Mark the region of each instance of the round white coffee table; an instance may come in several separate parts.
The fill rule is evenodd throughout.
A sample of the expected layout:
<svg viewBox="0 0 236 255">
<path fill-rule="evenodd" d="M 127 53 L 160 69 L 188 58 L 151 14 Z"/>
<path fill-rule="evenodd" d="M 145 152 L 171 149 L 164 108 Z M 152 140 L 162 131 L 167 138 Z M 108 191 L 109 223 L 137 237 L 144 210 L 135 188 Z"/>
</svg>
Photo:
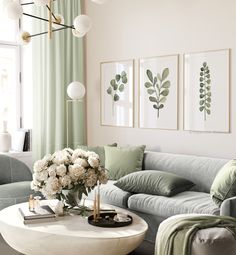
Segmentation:
<svg viewBox="0 0 236 255">
<path fill-rule="evenodd" d="M 0 232 L 7 243 L 16 250 L 26 255 L 77 255 L 125 255 L 131 252 L 141 244 L 145 236 L 148 227 L 146 222 L 143 219 L 136 215 L 123 209 L 109 205 L 109 208 L 114 208 L 118 212 L 129 214 L 133 217 L 133 223 L 127 227 L 115 228 L 103 228 L 92 226 L 87 223 L 87 219 L 77 215 L 61 217 L 57 220 L 52 222 L 24 225 L 23 221 L 18 209 L 21 206 L 26 204 L 17 204 L 4 209 L 0 213 Z"/>
</svg>

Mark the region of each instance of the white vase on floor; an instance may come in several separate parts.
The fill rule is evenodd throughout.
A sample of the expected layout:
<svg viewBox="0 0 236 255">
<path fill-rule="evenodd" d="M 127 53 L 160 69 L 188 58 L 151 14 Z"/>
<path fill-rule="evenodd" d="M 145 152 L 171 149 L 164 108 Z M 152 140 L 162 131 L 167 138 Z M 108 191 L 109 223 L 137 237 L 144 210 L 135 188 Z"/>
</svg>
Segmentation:
<svg viewBox="0 0 236 255">
<path fill-rule="evenodd" d="M 7 128 L 7 121 L 3 121 L 3 130 L 1 134 L 0 132 L 0 152 L 9 152 L 9 151 L 11 147 L 11 135 L 8 133 Z"/>
</svg>

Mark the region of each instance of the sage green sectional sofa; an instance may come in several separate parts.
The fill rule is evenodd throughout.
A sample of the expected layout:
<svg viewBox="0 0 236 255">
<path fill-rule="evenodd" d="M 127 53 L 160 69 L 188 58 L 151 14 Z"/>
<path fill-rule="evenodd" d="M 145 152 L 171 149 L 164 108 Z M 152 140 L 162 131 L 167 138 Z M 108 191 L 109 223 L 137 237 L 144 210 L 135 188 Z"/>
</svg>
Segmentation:
<svg viewBox="0 0 236 255">
<path fill-rule="evenodd" d="M 122 190 L 115 186 L 113 181 L 109 181 L 109 183 L 103 186 L 101 190 L 102 202 L 122 207 L 134 212 L 143 218 L 149 224 L 149 229 L 145 240 L 153 244 L 154 244 L 158 227 L 161 222 L 169 217 L 174 215 L 194 213 L 195 214 L 228 215 L 236 217 L 236 197 L 230 198 L 223 202 L 220 208 L 214 203 L 210 195 L 210 189 L 214 179 L 218 172 L 229 160 L 227 159 L 202 157 L 187 155 L 182 155 L 147 151 L 149 152 L 145 152 L 143 163 L 143 171 L 148 170 L 156 170 L 163 171 L 175 174 L 194 183 L 195 185 L 192 189 L 179 193 L 176 195 L 168 197 L 146 194 L 133 194 Z"/>
<path fill-rule="evenodd" d="M 32 179 L 32 173 L 30 169 L 22 162 L 14 158 L 4 155 L 0 155 L 0 210 L 11 205 L 27 201 L 32 191 L 30 187 L 30 183 Z"/>
</svg>

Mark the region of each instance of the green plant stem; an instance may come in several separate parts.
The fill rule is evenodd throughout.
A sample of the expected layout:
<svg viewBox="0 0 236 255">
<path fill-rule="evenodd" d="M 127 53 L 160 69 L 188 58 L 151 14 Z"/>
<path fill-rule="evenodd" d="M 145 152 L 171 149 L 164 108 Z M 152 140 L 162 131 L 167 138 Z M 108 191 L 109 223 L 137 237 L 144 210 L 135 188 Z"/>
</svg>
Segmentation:
<svg viewBox="0 0 236 255">
<path fill-rule="evenodd" d="M 156 85 L 156 88 L 155 88 L 154 84 L 153 86 L 155 91 L 156 97 L 158 101 L 157 106 L 158 107 L 157 112 L 157 117 L 158 119 L 160 114 L 159 111 L 160 113 L 159 104 L 159 98 L 158 93 L 159 91 L 159 95 L 160 93 L 159 87 L 157 87 L 159 85 Z M 161 81 L 160 88 L 161 88 L 162 83 Z M 157 93 L 157 88 L 158 90 L 158 91 Z"/>
<path fill-rule="evenodd" d="M 204 98 L 204 102 L 205 100 L 204 104 L 205 108 L 204 106 L 204 121 L 206 121 L 206 89 L 207 91 L 206 86 L 207 86 L 206 83 L 207 85 L 205 73 L 204 75 L 204 89 L 205 87 L 204 91 L 205 89 L 204 93 L 205 97 Z"/>
</svg>

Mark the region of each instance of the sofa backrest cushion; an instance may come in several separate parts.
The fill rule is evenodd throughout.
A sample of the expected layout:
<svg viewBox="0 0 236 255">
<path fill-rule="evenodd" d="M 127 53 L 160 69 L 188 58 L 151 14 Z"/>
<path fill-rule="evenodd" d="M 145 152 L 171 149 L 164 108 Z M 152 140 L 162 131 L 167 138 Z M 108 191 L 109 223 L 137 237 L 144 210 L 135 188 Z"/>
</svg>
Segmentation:
<svg viewBox="0 0 236 255">
<path fill-rule="evenodd" d="M 220 169 L 229 161 L 228 159 L 204 157 L 188 155 L 176 154 L 165 153 L 159 152 L 155 152 L 147 151 L 144 156 L 143 169 L 149 170 L 153 170 L 164 171 L 176 174 L 191 181 L 195 184 L 193 190 L 198 191 L 210 193 L 210 189 L 215 177 Z"/>
</svg>

